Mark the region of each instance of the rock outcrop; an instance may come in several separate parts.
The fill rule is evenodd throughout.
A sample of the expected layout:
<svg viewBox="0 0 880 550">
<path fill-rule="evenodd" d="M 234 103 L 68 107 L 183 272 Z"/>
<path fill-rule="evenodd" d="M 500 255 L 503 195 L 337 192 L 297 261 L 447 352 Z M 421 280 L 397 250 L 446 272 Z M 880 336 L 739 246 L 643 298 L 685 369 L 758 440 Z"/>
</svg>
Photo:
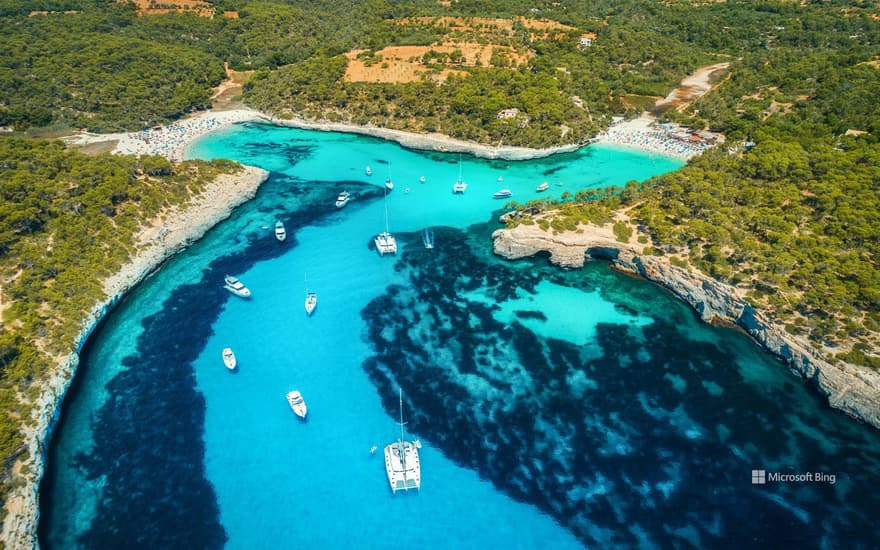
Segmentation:
<svg viewBox="0 0 880 550">
<path fill-rule="evenodd" d="M 509 259 L 528 257 L 540 252 L 550 253 L 550 262 L 563 267 L 582 267 L 587 258 L 594 256 L 610 260 L 616 268 L 636 274 L 663 285 L 695 308 L 705 322 L 723 321 L 737 324 L 768 350 L 782 358 L 797 372 L 814 383 L 831 406 L 880 429 L 880 374 L 868 368 L 845 363 L 831 363 L 806 339 L 786 332 L 782 323 L 755 309 L 738 295 L 733 287 L 719 282 L 693 269 L 672 265 L 667 257 L 643 254 L 640 246 L 616 241 L 608 227 L 582 226 L 582 233 L 570 232 L 554 235 L 534 225 L 520 225 L 513 228 L 493 232 L 494 253 Z"/>
</svg>

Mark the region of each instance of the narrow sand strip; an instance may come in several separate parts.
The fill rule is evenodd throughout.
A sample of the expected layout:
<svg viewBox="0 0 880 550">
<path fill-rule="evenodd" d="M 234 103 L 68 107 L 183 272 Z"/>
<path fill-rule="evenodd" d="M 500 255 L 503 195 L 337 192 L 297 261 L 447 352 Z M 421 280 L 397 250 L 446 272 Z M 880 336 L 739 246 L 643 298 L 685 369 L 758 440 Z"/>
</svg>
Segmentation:
<svg viewBox="0 0 880 550">
<path fill-rule="evenodd" d="M 582 143 L 539 149 L 523 147 L 486 145 L 457 139 L 440 134 L 424 134 L 384 128 L 343 123 L 309 121 L 302 119 L 278 119 L 254 110 L 241 108 L 227 111 L 205 111 L 167 126 L 159 126 L 138 132 L 107 134 L 80 133 L 64 139 L 70 145 L 83 145 L 114 140 L 118 141 L 113 151 L 118 154 L 157 155 L 173 160 L 182 160 L 189 146 L 204 135 L 231 124 L 254 120 L 259 120 L 278 125 L 311 130 L 332 131 L 372 136 L 397 142 L 408 148 L 433 151 L 472 154 L 480 158 L 514 160 L 525 160 L 546 157 L 557 153 L 570 152 L 595 142 L 633 147 L 650 153 L 671 156 L 685 160 L 700 154 L 712 145 L 707 142 L 688 142 L 684 130 L 658 126 L 647 112 L 637 119 L 617 124 L 595 138 Z"/>
</svg>

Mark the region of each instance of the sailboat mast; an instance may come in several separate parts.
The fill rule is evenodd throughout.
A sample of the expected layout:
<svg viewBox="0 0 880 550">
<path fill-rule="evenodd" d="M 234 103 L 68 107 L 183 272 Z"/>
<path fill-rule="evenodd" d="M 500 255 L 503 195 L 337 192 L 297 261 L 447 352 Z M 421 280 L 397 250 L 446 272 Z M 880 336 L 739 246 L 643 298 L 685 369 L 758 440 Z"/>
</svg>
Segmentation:
<svg viewBox="0 0 880 550">
<path fill-rule="evenodd" d="M 390 233 L 389 228 L 388 216 L 387 201 L 387 190 L 385 193 L 384 206 L 385 212 L 386 232 L 384 233 L 388 234 Z"/>
<path fill-rule="evenodd" d="M 403 420 L 402 403 L 402 390 L 403 389 L 399 388 L 399 397 L 400 423 L 399 421 L 401 432 L 400 441 L 403 441 L 404 437 L 404 433 L 403 428 L 404 424 Z"/>
<path fill-rule="evenodd" d="M 403 422 L 402 401 L 402 388 L 399 388 L 400 431 L 400 438 L 398 442 L 398 450 L 401 460 L 401 464 L 403 468 L 403 472 L 404 480 L 406 480 L 407 476 L 406 455 L 404 441 L 404 432 L 403 427 L 405 423 Z"/>
</svg>

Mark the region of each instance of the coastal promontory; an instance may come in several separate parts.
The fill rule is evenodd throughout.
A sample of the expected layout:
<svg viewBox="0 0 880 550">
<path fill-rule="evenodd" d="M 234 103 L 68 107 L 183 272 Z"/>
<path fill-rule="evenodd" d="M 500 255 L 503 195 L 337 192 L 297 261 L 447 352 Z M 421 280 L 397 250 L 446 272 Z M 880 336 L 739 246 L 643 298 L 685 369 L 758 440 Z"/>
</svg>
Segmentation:
<svg viewBox="0 0 880 550">
<path fill-rule="evenodd" d="M 875 370 L 841 361 L 830 361 L 806 339 L 788 333 L 783 324 L 755 308 L 734 288 L 687 266 L 675 265 L 669 256 L 653 255 L 649 246 L 632 239 L 622 242 L 615 236 L 612 224 L 598 225 L 589 223 L 580 225 L 573 231 L 555 232 L 543 229 L 537 225 L 519 225 L 497 230 L 492 235 L 494 252 L 500 256 L 513 260 L 541 253 L 549 254 L 549 261 L 563 268 L 580 268 L 589 260 L 608 260 L 617 269 L 643 277 L 661 285 L 692 306 L 704 321 L 736 324 L 767 349 L 782 358 L 794 371 L 815 384 L 818 390 L 827 397 L 830 405 L 880 429 L 880 376 Z"/>
</svg>

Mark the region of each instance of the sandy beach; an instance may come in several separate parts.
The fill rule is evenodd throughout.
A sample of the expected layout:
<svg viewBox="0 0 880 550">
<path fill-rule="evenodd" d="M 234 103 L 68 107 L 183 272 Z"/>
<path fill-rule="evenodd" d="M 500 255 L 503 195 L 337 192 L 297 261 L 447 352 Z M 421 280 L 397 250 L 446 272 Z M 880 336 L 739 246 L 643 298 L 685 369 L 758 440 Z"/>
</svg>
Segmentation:
<svg viewBox="0 0 880 550">
<path fill-rule="evenodd" d="M 95 306 L 82 322 L 82 329 L 70 354 L 56 359 L 56 364 L 49 378 L 42 382 L 42 392 L 35 402 L 33 422 L 25 428 L 24 438 L 29 448 L 29 459 L 19 465 L 17 470 L 20 483 L 4 503 L 8 514 L 3 523 L 0 539 L 5 548 L 35 548 L 37 541 L 36 532 L 39 515 L 38 500 L 39 484 L 43 474 L 45 458 L 43 454 L 58 418 L 61 403 L 76 372 L 79 360 L 78 352 L 101 318 L 131 288 L 157 269 L 170 257 L 200 238 L 212 227 L 230 215 L 237 206 L 251 199 L 268 176 L 265 170 L 245 166 L 239 174 L 218 176 L 190 205 L 166 213 L 163 219 L 158 218 L 147 224 L 136 238 L 138 249 L 136 255 L 115 274 L 103 282 L 107 298 Z"/>
<path fill-rule="evenodd" d="M 79 133 L 64 139 L 68 144 L 78 146 L 111 141 L 116 142 L 113 152 L 118 154 L 157 155 L 173 160 L 183 160 L 188 146 L 206 134 L 231 124 L 256 120 L 283 126 L 312 130 L 343 132 L 370 136 L 393 141 L 412 149 L 469 154 L 486 159 L 524 160 L 547 157 L 554 154 L 574 151 L 591 143 L 602 143 L 634 148 L 646 152 L 687 160 L 703 152 L 713 145 L 710 141 L 688 141 L 686 129 L 672 125 L 660 125 L 647 113 L 633 120 L 619 122 L 588 142 L 539 149 L 511 146 L 493 146 L 456 139 L 442 134 L 422 134 L 367 125 L 363 126 L 353 124 L 309 121 L 297 118 L 279 119 L 251 109 L 240 108 L 232 110 L 200 112 L 190 117 L 167 126 L 159 126 L 138 132 L 107 134 Z"/>
<path fill-rule="evenodd" d="M 699 138 L 692 138 L 689 130 L 681 126 L 669 124 L 659 124 L 651 115 L 644 113 L 640 117 L 627 121 L 623 121 L 613 125 L 606 131 L 598 135 L 595 142 L 633 148 L 640 151 L 672 157 L 687 161 L 714 146 L 714 142 Z"/>
</svg>

